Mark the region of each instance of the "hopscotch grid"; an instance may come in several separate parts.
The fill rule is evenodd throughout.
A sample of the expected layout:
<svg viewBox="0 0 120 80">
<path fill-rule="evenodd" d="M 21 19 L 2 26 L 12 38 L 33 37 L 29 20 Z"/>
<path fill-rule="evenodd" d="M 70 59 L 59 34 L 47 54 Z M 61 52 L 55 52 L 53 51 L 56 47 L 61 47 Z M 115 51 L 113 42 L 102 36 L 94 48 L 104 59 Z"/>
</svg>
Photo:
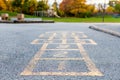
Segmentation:
<svg viewBox="0 0 120 80">
<path fill-rule="evenodd" d="M 39 60 L 66 60 L 64 61 L 73 60 L 78 60 L 83 61 L 85 59 L 83 58 L 42 58 Z"/>
<path fill-rule="evenodd" d="M 43 42 L 45 43 L 49 43 L 49 44 L 58 44 L 62 42 L 62 44 L 66 44 L 67 42 L 70 44 L 76 44 L 76 43 L 85 44 L 85 45 L 93 44 L 93 45 L 97 45 L 97 43 L 95 43 L 96 42 L 90 39 L 80 39 L 75 41 L 74 43 L 71 42 L 68 42 L 69 39 L 67 40 L 63 38 L 63 39 L 58 39 L 56 40 L 54 39 L 54 40 L 46 40 L 46 39 L 36 39 L 32 41 L 31 44 L 43 44 Z M 61 42 L 54 42 L 54 41 L 61 41 Z M 74 40 L 74 39 L 71 39 L 71 40 Z M 41 41 L 41 43 L 39 41 Z M 42 41 L 43 40 L 43 41 Z M 53 43 L 54 42 L 54 43 Z"/>
<path fill-rule="evenodd" d="M 94 45 L 98 45 L 95 43 L 96 44 L 90 43 L 85 44 L 87 43 L 81 43 L 79 44 L 88 45 L 92 45 L 90 44 Z M 42 44 L 44 43 L 30 43 L 36 45 Z M 68 43 L 72 45 L 73 44 L 80 43 L 78 42 L 74 43 Z M 56 44 L 56 45 L 61 43 L 51 43 L 52 44 Z M 46 43 L 50 43 L 51 42 L 44 42 Z"/>
<path fill-rule="evenodd" d="M 30 62 L 21 74 L 22 75 L 51 75 L 66 76 L 103 76 L 103 74 L 97 69 L 95 65 L 90 59 L 87 55 L 85 50 L 84 49 L 82 45 L 90 44 L 90 43 L 86 43 L 84 42 L 83 44 L 79 42 L 76 42 L 81 40 L 81 37 L 75 34 L 75 32 L 72 32 L 72 36 L 74 39 L 69 38 L 72 40 L 75 40 L 75 43 L 68 43 L 69 44 L 76 44 L 78 47 L 78 49 L 47 49 L 47 45 L 48 47 L 49 43 L 52 44 L 60 44 L 58 43 L 52 43 L 49 41 L 53 41 L 53 37 L 55 41 L 56 40 L 62 40 L 62 44 L 67 44 L 66 38 L 63 33 L 63 38 L 61 39 L 57 39 L 55 38 L 57 33 L 58 32 L 54 33 L 53 33 L 51 37 L 50 36 L 47 43 L 47 40 L 44 44 L 42 43 L 37 43 L 37 44 L 43 44 L 43 45 L 41 49 L 39 50 Z M 73 58 L 64 58 L 63 60 L 84 60 L 89 70 L 89 72 L 32 72 L 35 67 L 35 66 L 39 60 L 61 60 L 63 59 L 61 58 L 57 59 L 53 58 L 43 58 L 39 57 L 43 54 L 44 54 L 45 50 L 55 50 L 53 51 L 58 50 L 66 50 L 64 51 L 69 50 L 71 51 L 78 50 L 76 51 L 80 50 L 80 54 L 81 53 L 83 57 L 82 59 L 80 58 L 81 59 L 75 58 L 77 59 Z M 82 36 L 82 38 L 87 38 L 86 34 L 85 36 L 83 32 L 80 32 L 80 33 Z M 97 45 L 97 43 L 96 43 L 92 40 L 90 38 L 90 41 L 92 45 Z M 35 44 L 36 44 L 36 43 L 38 41 L 34 41 L 30 43 Z M 62 62 L 60 66 L 65 64 L 63 63 Z M 68 37 L 67 40 L 69 40 Z M 64 68 L 63 65 L 62 67 Z M 47 34 L 49 34 L 48 32 Z M 43 33 L 42 35 L 44 35 Z M 44 38 L 43 40 L 45 40 Z"/>
<path fill-rule="evenodd" d="M 40 50 L 39 50 L 31 60 L 27 66 L 21 74 L 22 75 L 33 73 L 32 72 L 38 62 L 42 55 L 45 51 L 48 45 L 48 43 L 44 43 Z M 52 40 L 56 34 L 55 32 L 52 36 L 50 36 L 48 40 Z"/>
<path fill-rule="evenodd" d="M 77 45 L 83 58 L 84 58 L 84 62 L 85 61 L 88 68 L 92 74 L 99 76 L 103 76 L 103 74 L 97 69 L 95 65 L 91 60 L 87 54 L 83 46 L 81 45 L 83 44 L 78 44 L 77 42 Z M 73 33 L 74 37 L 75 40 L 79 40 L 78 36 L 75 35 L 75 33 Z"/>
</svg>

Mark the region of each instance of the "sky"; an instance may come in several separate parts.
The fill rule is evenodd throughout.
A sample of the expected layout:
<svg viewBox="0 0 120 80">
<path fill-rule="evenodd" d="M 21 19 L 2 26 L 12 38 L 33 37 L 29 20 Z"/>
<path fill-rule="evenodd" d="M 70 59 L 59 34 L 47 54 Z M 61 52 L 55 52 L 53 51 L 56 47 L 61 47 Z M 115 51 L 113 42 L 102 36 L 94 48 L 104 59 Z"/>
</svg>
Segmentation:
<svg viewBox="0 0 120 80">
<path fill-rule="evenodd" d="M 108 0 L 87 0 L 87 3 L 95 4 L 104 3 L 104 2 L 107 3 L 110 1 Z M 51 5 L 54 1 L 54 0 L 49 0 L 48 4 Z M 58 3 L 62 2 L 62 0 L 56 0 Z"/>
<path fill-rule="evenodd" d="M 108 0 L 87 0 L 87 3 L 97 4 L 102 3 L 108 3 L 110 1 Z"/>
<path fill-rule="evenodd" d="M 47 0 L 49 1 L 48 4 L 51 4 L 55 1 L 53 0 Z M 56 3 L 61 3 L 63 1 L 61 0 L 55 0 L 58 2 Z"/>
</svg>

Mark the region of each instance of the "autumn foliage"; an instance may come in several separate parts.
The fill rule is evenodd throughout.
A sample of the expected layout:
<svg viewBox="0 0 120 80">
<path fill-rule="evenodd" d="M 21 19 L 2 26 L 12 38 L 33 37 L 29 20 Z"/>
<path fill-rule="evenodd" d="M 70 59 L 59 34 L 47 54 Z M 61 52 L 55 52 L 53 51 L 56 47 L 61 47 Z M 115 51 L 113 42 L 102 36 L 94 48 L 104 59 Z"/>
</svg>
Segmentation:
<svg viewBox="0 0 120 80">
<path fill-rule="evenodd" d="M 72 15 L 78 17 L 89 17 L 93 12 L 95 8 L 93 5 L 88 5 L 86 4 L 86 0 L 63 0 L 61 4 L 60 5 L 60 10 L 64 12 L 66 15 Z"/>
<path fill-rule="evenodd" d="M 0 10 L 6 10 L 7 8 L 6 9 L 6 5 L 4 1 L 5 0 L 0 0 Z"/>
<path fill-rule="evenodd" d="M 45 10 L 46 12 L 48 8 L 49 8 L 47 4 L 42 0 L 43 1 L 33 0 L 0 0 L 0 10 L 6 11 L 4 10 L 15 12 L 29 14 L 33 14 L 35 10 L 36 11 L 39 10 L 40 11 Z"/>
<path fill-rule="evenodd" d="M 101 6 L 102 4 L 97 6 L 97 9 L 96 6 L 93 4 L 86 4 L 86 0 L 62 0 L 62 1 L 59 5 L 57 4 L 59 3 L 55 2 L 50 6 L 43 1 L 45 0 L 0 0 L 0 11 L 3 10 L 5 10 L 15 12 L 29 14 L 33 15 L 34 13 L 34 11 L 46 11 L 52 6 L 59 16 L 63 16 L 64 18 L 64 16 L 73 17 L 82 17 L 84 18 L 93 16 L 94 14 L 101 13 L 103 12 L 101 8 Z M 105 12 L 108 14 L 113 14 L 114 12 L 119 13 L 120 13 L 120 3 L 118 3 L 113 6 L 107 6 L 109 7 L 105 8 Z"/>
</svg>

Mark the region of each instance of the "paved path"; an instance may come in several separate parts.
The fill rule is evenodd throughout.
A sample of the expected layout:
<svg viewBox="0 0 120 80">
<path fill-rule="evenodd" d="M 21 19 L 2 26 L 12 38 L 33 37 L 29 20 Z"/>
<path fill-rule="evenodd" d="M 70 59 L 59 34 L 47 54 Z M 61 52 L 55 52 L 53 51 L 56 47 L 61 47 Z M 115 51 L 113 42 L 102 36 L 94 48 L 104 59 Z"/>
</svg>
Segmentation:
<svg viewBox="0 0 120 80">
<path fill-rule="evenodd" d="M 111 24 L 107 24 L 85 23 L 57 23 L 53 24 L 0 24 L 0 80 L 120 80 L 120 75 L 119 77 L 120 69 L 120 51 L 119 53 L 120 47 L 120 38 L 107 34 L 93 30 L 88 28 L 89 26 L 94 24 L 95 25 L 105 27 L 110 25 Z M 120 24 L 116 24 L 119 26 Z"/>
</svg>

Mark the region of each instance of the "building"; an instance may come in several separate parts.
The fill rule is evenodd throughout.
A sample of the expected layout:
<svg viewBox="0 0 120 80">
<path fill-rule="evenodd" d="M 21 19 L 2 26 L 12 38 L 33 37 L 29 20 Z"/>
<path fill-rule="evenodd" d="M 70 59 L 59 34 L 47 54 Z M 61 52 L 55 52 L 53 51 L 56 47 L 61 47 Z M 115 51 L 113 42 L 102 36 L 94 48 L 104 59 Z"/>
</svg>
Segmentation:
<svg viewBox="0 0 120 80">
<path fill-rule="evenodd" d="M 113 7 L 118 3 L 120 3 L 120 0 L 109 0 L 109 5 Z"/>
</svg>

